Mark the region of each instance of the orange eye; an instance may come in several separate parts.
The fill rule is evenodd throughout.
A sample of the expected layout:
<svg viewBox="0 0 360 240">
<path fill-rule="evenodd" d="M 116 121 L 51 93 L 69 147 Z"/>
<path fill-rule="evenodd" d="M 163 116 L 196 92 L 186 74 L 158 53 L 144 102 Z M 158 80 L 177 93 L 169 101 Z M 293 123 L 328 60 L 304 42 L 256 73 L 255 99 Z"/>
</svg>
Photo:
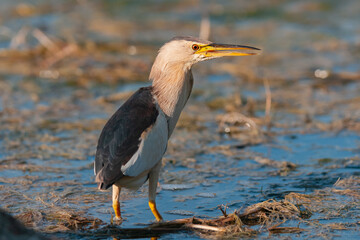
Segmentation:
<svg viewBox="0 0 360 240">
<path fill-rule="evenodd" d="M 193 50 L 196 51 L 200 48 L 199 45 L 195 44 L 193 44 L 192 47 Z"/>
</svg>

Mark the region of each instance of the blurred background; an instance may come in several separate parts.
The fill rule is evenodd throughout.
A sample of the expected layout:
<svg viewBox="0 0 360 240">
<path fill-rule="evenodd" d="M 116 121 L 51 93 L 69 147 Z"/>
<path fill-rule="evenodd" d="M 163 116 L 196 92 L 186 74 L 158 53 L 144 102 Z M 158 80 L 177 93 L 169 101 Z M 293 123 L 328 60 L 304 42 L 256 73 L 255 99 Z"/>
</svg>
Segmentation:
<svg viewBox="0 0 360 240">
<path fill-rule="evenodd" d="M 333 0 L 289 1 L 280 0 L 226 1 L 155 0 L 151 1 L 90 1 L 0 0 L 0 207 L 14 215 L 29 227 L 60 237 L 84 238 L 77 230 L 93 231 L 111 222 L 111 193 L 97 192 L 92 167 L 98 136 L 106 121 L 129 96 L 140 87 L 149 85 L 148 74 L 160 46 L 175 36 L 201 36 L 214 42 L 250 45 L 264 50 L 260 56 L 214 60 L 196 65 L 193 70 L 195 81 L 193 93 L 170 140 L 160 181 L 161 186 L 157 201 L 164 218 L 168 220 L 189 216 L 215 217 L 222 214 L 216 206 L 228 203 L 229 212 L 269 199 L 281 200 L 292 192 L 304 194 L 328 193 L 332 200 L 324 199 L 322 205 L 333 211 L 324 214 L 320 205 L 313 209 L 314 215 L 310 220 L 319 225 L 305 224 L 304 228 L 321 230 L 302 233 L 299 238 L 340 235 L 355 239 L 359 226 L 359 217 L 360 118 L 360 2 L 356 0 L 337 1 Z M 147 207 L 147 186 L 136 193 L 124 191 L 122 195 L 122 210 L 126 219 L 124 226 L 134 227 L 138 223 L 148 223 L 153 217 Z M 196 240 L 197 235 L 183 235 Z M 178 238 L 177 234 L 167 238 Z"/>
</svg>

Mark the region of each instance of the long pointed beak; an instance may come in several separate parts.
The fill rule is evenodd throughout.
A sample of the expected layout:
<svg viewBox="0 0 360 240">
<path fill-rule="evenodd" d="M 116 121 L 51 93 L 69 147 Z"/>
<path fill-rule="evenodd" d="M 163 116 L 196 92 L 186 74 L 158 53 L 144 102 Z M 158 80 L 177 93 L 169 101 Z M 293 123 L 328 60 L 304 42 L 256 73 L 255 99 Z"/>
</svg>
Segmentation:
<svg viewBox="0 0 360 240">
<path fill-rule="evenodd" d="M 261 50 L 257 48 L 249 46 L 240 45 L 222 44 L 213 43 L 206 45 L 200 46 L 200 48 L 196 53 L 196 54 L 200 54 L 206 56 L 204 57 L 208 59 L 221 57 L 228 56 L 242 56 L 255 55 L 259 54 Z"/>
</svg>

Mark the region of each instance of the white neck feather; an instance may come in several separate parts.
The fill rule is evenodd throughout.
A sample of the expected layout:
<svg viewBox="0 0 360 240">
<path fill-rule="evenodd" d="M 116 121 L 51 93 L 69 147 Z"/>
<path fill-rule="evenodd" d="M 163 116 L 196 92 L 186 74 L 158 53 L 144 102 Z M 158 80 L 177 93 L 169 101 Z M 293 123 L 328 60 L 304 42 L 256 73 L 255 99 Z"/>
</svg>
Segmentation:
<svg viewBox="0 0 360 240">
<path fill-rule="evenodd" d="M 158 103 L 163 112 L 169 117 L 173 117 L 178 118 L 182 109 L 185 105 L 188 99 L 191 92 L 193 83 L 193 79 L 190 66 L 189 67 L 181 64 L 173 64 L 169 63 L 164 65 L 162 64 L 157 64 L 157 66 L 164 66 L 163 69 L 159 69 L 154 65 L 152 69 L 150 74 L 150 78 L 153 82 L 153 92 L 156 97 Z"/>
</svg>

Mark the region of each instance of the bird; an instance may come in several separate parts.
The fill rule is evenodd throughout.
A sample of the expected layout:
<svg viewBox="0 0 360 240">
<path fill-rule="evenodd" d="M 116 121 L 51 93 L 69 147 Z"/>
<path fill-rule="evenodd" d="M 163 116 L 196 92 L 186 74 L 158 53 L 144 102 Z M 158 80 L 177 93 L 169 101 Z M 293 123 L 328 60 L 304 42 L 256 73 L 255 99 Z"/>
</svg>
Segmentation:
<svg viewBox="0 0 360 240">
<path fill-rule="evenodd" d="M 198 62 L 228 56 L 240 56 L 255 55 L 259 53 L 259 48 L 244 45 L 222 44 L 187 36 L 185 37 L 175 37 L 166 43 L 160 48 L 150 71 L 149 80 L 153 83 L 149 86 L 140 88 L 131 96 L 122 105 L 109 119 L 102 130 L 97 145 L 94 164 L 95 181 L 99 190 L 105 190 L 112 187 L 112 203 L 116 221 L 123 221 L 120 208 L 120 193 L 122 188 L 137 190 L 148 180 L 148 201 L 149 207 L 157 221 L 162 221 L 163 219 L 157 208 L 155 200 L 162 160 L 167 148 L 168 141 L 173 132 L 182 111 L 190 96 L 193 86 L 192 66 Z"/>
</svg>

